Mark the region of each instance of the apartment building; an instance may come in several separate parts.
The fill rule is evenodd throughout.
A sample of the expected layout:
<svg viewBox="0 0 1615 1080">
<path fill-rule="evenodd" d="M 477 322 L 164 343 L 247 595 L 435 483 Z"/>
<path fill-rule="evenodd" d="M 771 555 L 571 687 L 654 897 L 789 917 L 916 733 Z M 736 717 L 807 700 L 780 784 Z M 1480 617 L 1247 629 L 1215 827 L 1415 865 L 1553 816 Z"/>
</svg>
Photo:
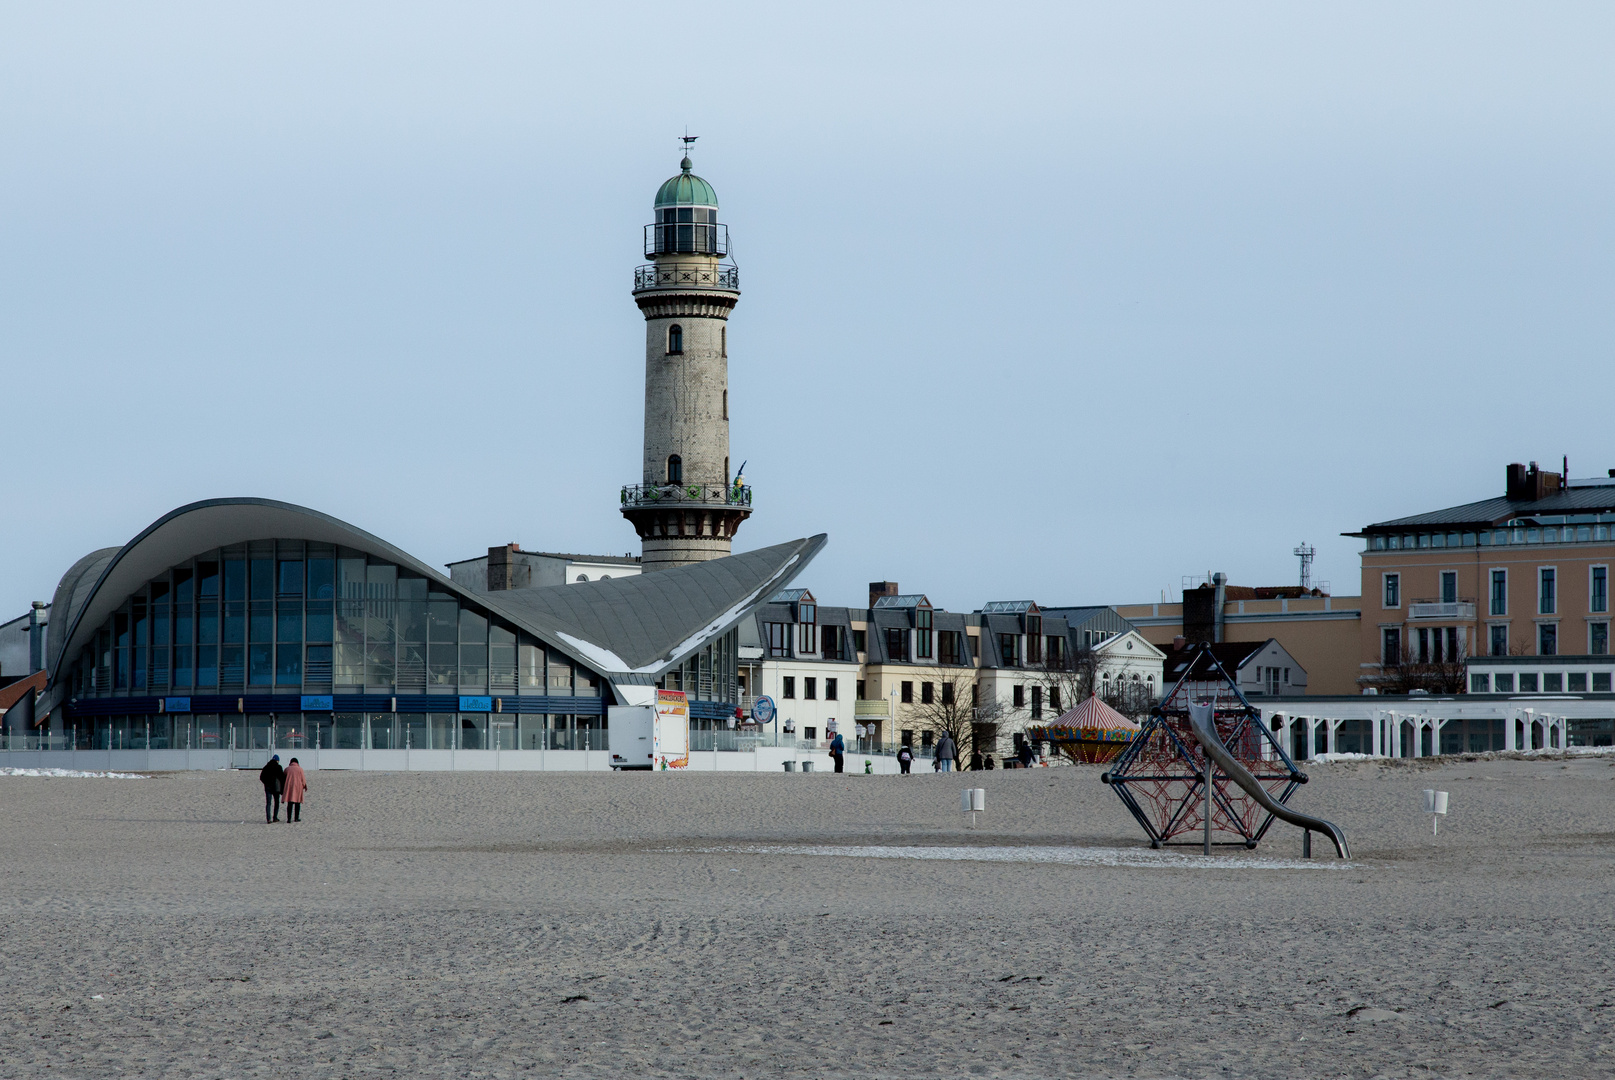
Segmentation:
<svg viewBox="0 0 1615 1080">
<path fill-rule="evenodd" d="M 1027 724 L 1049 718 L 1074 705 L 1078 683 L 1089 678 L 1106 692 L 1125 684 L 1142 700 L 1153 701 L 1160 693 L 1164 655 L 1108 608 L 1041 609 L 1034 601 L 996 601 L 973 613 L 950 612 L 935 606 L 924 593 L 902 593 L 894 582 L 871 583 L 868 608 L 824 607 L 805 588 L 782 591 L 741 626 L 739 651 L 743 709 L 749 710 L 760 696 L 770 696 L 776 708 L 775 732 L 821 742 L 833 728 L 868 750 L 906 742 L 926 751 L 945 716 L 969 742 L 960 749 L 998 755 L 1013 752 L 1014 738 Z"/>
<path fill-rule="evenodd" d="M 1471 656 L 1604 656 L 1610 654 L 1610 568 L 1615 562 L 1615 469 L 1603 478 L 1569 480 L 1561 473 L 1543 471 L 1534 463 L 1508 465 L 1503 496 L 1373 524 L 1348 535 L 1363 539 L 1362 572 L 1364 606 L 1358 650 L 1360 687 L 1371 690 L 1395 683 L 1398 671 L 1411 665 L 1461 665 Z"/>
</svg>

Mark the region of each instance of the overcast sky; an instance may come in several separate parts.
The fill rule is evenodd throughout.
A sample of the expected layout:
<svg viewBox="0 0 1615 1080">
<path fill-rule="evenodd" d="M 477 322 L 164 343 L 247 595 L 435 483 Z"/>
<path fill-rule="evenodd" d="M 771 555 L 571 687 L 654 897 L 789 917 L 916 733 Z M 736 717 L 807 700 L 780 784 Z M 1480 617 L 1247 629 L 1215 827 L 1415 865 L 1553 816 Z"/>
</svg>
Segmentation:
<svg viewBox="0 0 1615 1080">
<path fill-rule="evenodd" d="M 513 539 L 530 549 L 637 554 L 637 537 L 617 512 L 619 485 L 640 480 L 644 324 L 628 293 L 656 186 L 678 168 L 678 134 L 696 134 L 695 166 L 718 190 L 745 290 L 729 329 L 733 458 L 756 491 L 741 550 L 824 530 L 831 544 L 800 581 L 827 603 L 863 603 L 866 582 L 887 578 L 956 610 L 1003 598 L 1062 604 L 1174 600 L 1183 577 L 1223 569 L 1236 584 L 1294 583 L 1298 541 L 1318 546 L 1317 576 L 1357 594 L 1357 544 L 1338 535 L 1370 522 L 1500 494 L 1508 461 L 1568 459 L 1577 477 L 1611 469 L 1615 10 L 1606 5 L 1482 4 L 754 5 L 36 4 L 0 7 L 0 363 L 8 462 L 0 539 L 0 618 L 20 613 L 87 550 L 122 543 L 169 509 L 205 497 L 257 494 L 314 507 L 372 531 L 437 566 Z"/>
</svg>

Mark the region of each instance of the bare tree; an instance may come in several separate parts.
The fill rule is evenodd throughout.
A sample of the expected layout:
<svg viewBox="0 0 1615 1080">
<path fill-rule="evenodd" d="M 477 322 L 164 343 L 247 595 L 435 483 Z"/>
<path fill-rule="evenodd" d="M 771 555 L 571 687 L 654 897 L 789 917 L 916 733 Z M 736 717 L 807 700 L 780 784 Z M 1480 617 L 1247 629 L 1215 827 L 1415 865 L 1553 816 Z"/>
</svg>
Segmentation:
<svg viewBox="0 0 1615 1080">
<path fill-rule="evenodd" d="M 1109 681 L 1101 680 L 1100 698 L 1106 704 L 1131 720 L 1138 722 L 1149 714 L 1155 703 L 1153 685 L 1137 679 L 1124 678 L 1125 672 L 1118 672 L 1118 678 Z"/>
<path fill-rule="evenodd" d="M 968 747 L 974 746 L 978 725 L 996 725 L 1004 711 L 999 703 L 978 704 L 975 700 L 975 683 L 965 675 L 947 677 L 937 684 L 931 700 L 907 703 L 897 706 L 919 730 L 931 732 L 936 743 L 945 735 L 952 739 L 955 749 L 955 768 L 960 767 L 961 759 L 968 760 Z"/>
<path fill-rule="evenodd" d="M 1070 656 L 1063 664 L 1051 665 L 1043 672 L 1041 680 L 1047 705 L 1056 717 L 1092 695 L 1098 695 L 1103 702 L 1134 721 L 1140 721 L 1154 705 L 1153 685 L 1130 679 L 1124 665 L 1114 672 L 1115 677 L 1107 679 L 1105 656 L 1091 648 L 1085 648 Z"/>
<path fill-rule="evenodd" d="M 1465 692 L 1466 658 L 1461 645 L 1456 656 L 1445 654 L 1439 659 L 1432 657 L 1416 658 L 1409 642 L 1403 646 L 1399 663 L 1384 670 L 1376 682 L 1382 693 L 1405 694 L 1416 691 L 1438 694 L 1456 694 Z"/>
<path fill-rule="evenodd" d="M 1045 705 L 1055 719 L 1093 693 L 1100 680 L 1101 657 L 1093 648 L 1083 648 L 1074 653 L 1048 663 L 1040 674 Z"/>
</svg>

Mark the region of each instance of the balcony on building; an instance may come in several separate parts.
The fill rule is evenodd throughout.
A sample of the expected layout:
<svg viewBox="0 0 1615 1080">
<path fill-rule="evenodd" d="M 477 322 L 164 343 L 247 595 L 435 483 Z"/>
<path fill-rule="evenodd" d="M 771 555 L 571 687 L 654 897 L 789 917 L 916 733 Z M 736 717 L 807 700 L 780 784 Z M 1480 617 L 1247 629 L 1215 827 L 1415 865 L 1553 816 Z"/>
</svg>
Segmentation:
<svg viewBox="0 0 1615 1080">
<path fill-rule="evenodd" d="M 737 484 L 721 485 L 681 483 L 654 485 L 625 485 L 621 492 L 621 503 L 624 508 L 690 506 L 729 506 L 750 508 L 752 501 L 752 486 Z"/>
<path fill-rule="evenodd" d="M 1471 621 L 1476 618 L 1476 601 L 1472 599 L 1461 599 L 1453 601 L 1444 601 L 1436 599 L 1419 599 L 1411 601 L 1408 607 L 1408 617 L 1410 621 L 1420 620 Z"/>
<path fill-rule="evenodd" d="M 739 291 L 738 267 L 696 262 L 665 261 L 636 267 L 634 274 L 634 292 L 655 289 L 689 289 Z"/>
</svg>

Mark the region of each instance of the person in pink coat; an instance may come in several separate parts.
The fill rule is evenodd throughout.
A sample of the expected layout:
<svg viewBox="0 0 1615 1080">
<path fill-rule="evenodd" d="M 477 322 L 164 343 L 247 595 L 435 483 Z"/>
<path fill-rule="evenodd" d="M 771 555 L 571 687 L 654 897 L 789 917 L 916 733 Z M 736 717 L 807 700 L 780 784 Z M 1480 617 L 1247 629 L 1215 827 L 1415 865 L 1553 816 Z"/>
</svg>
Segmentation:
<svg viewBox="0 0 1615 1080">
<path fill-rule="evenodd" d="M 300 821 L 300 812 L 307 786 L 305 773 L 295 757 L 290 760 L 285 772 L 284 779 L 284 800 L 287 811 L 286 822 Z"/>
</svg>

